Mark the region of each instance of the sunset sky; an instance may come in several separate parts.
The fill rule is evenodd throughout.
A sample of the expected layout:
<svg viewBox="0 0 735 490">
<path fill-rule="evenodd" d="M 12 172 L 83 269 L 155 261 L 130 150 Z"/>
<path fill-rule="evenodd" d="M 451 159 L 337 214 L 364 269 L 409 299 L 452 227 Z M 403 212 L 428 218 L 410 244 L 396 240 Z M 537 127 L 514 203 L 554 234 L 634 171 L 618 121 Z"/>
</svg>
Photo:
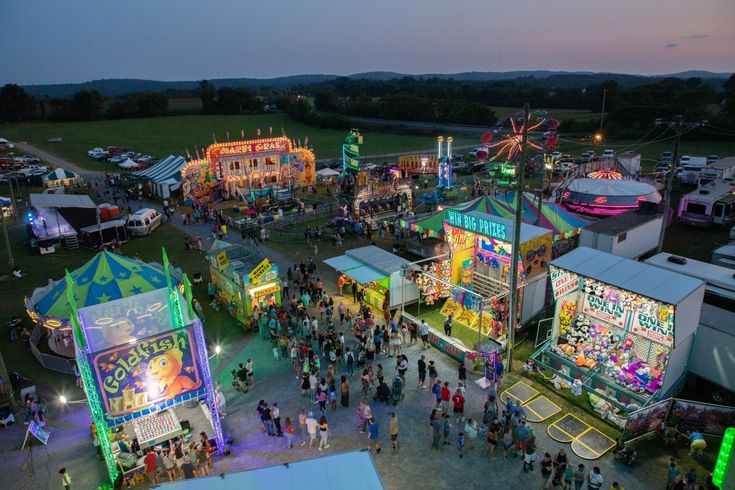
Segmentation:
<svg viewBox="0 0 735 490">
<path fill-rule="evenodd" d="M 194 80 L 206 78 L 267 77 L 311 73 L 347 74 L 383 70 L 411 73 L 448 73 L 464 71 L 502 71 L 536 69 L 656 74 L 698 69 L 725 72 L 735 71 L 735 0 L 561 0 L 551 1 L 444 0 L 283 0 L 279 1 L 233 0 L 132 0 L 122 1 L 100 0 L 31 0 L 4 3 L 0 40 L 4 65 L 0 81 L 26 84 L 76 82 L 105 78 L 139 78 L 163 80 Z"/>
</svg>

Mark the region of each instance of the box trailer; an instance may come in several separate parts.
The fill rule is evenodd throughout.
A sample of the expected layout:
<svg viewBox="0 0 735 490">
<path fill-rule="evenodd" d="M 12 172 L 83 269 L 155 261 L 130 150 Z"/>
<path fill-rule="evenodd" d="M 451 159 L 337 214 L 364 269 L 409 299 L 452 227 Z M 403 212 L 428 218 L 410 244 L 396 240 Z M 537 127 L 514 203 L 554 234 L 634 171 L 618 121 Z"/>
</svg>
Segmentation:
<svg viewBox="0 0 735 490">
<path fill-rule="evenodd" d="M 578 245 L 592 248 L 625 258 L 636 259 L 657 247 L 661 228 L 664 222 L 663 213 L 659 212 L 654 204 L 650 209 L 645 205 L 641 209 L 633 210 L 601 220 L 582 229 Z"/>
</svg>

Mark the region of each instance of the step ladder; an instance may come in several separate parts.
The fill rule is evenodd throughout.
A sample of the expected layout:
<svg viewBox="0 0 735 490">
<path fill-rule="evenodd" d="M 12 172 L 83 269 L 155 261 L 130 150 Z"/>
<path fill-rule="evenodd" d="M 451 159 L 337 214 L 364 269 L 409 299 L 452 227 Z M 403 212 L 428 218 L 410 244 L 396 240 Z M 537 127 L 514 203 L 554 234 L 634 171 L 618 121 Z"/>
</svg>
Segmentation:
<svg viewBox="0 0 735 490">
<path fill-rule="evenodd" d="M 77 235 L 70 235 L 65 237 L 65 244 L 68 249 L 77 249 L 79 248 L 79 244 Z"/>
<path fill-rule="evenodd" d="M 486 276 L 475 273 L 472 280 L 472 290 L 477 293 L 486 298 L 489 298 L 503 295 L 507 293 L 509 289 L 506 284 Z"/>
</svg>

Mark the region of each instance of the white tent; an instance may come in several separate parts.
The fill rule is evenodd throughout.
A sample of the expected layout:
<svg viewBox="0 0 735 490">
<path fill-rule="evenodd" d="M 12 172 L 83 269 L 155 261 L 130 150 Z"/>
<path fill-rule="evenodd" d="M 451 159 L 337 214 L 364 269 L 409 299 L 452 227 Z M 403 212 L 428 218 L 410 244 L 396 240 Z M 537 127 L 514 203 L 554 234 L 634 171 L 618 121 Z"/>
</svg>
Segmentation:
<svg viewBox="0 0 735 490">
<path fill-rule="evenodd" d="M 330 168 L 324 168 L 317 171 L 315 175 L 319 178 L 322 178 L 335 177 L 340 175 L 340 173 Z"/>
<path fill-rule="evenodd" d="M 140 164 L 136 163 L 129 158 L 124 161 L 118 164 L 119 167 L 123 169 L 131 169 L 140 167 Z"/>
<path fill-rule="evenodd" d="M 171 193 L 180 187 L 181 179 L 181 170 L 186 163 L 186 159 L 182 156 L 176 156 L 170 155 L 154 165 L 144 170 L 135 172 L 132 174 L 150 180 L 152 193 L 164 199 L 169 197 Z"/>
</svg>

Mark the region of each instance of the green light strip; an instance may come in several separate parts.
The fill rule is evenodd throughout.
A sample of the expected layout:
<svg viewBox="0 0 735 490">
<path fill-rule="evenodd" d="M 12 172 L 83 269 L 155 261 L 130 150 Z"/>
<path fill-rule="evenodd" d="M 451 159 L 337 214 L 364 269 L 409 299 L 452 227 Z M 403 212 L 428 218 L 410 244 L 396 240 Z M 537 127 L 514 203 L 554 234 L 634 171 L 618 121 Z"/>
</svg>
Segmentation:
<svg viewBox="0 0 735 490">
<path fill-rule="evenodd" d="M 727 474 L 729 469 L 733 468 L 729 468 L 732 457 L 733 449 L 733 445 L 735 441 L 735 427 L 731 427 L 726 429 L 719 452 L 717 461 L 714 469 L 712 478 L 713 484 L 719 488 L 723 488 Z"/>
</svg>

